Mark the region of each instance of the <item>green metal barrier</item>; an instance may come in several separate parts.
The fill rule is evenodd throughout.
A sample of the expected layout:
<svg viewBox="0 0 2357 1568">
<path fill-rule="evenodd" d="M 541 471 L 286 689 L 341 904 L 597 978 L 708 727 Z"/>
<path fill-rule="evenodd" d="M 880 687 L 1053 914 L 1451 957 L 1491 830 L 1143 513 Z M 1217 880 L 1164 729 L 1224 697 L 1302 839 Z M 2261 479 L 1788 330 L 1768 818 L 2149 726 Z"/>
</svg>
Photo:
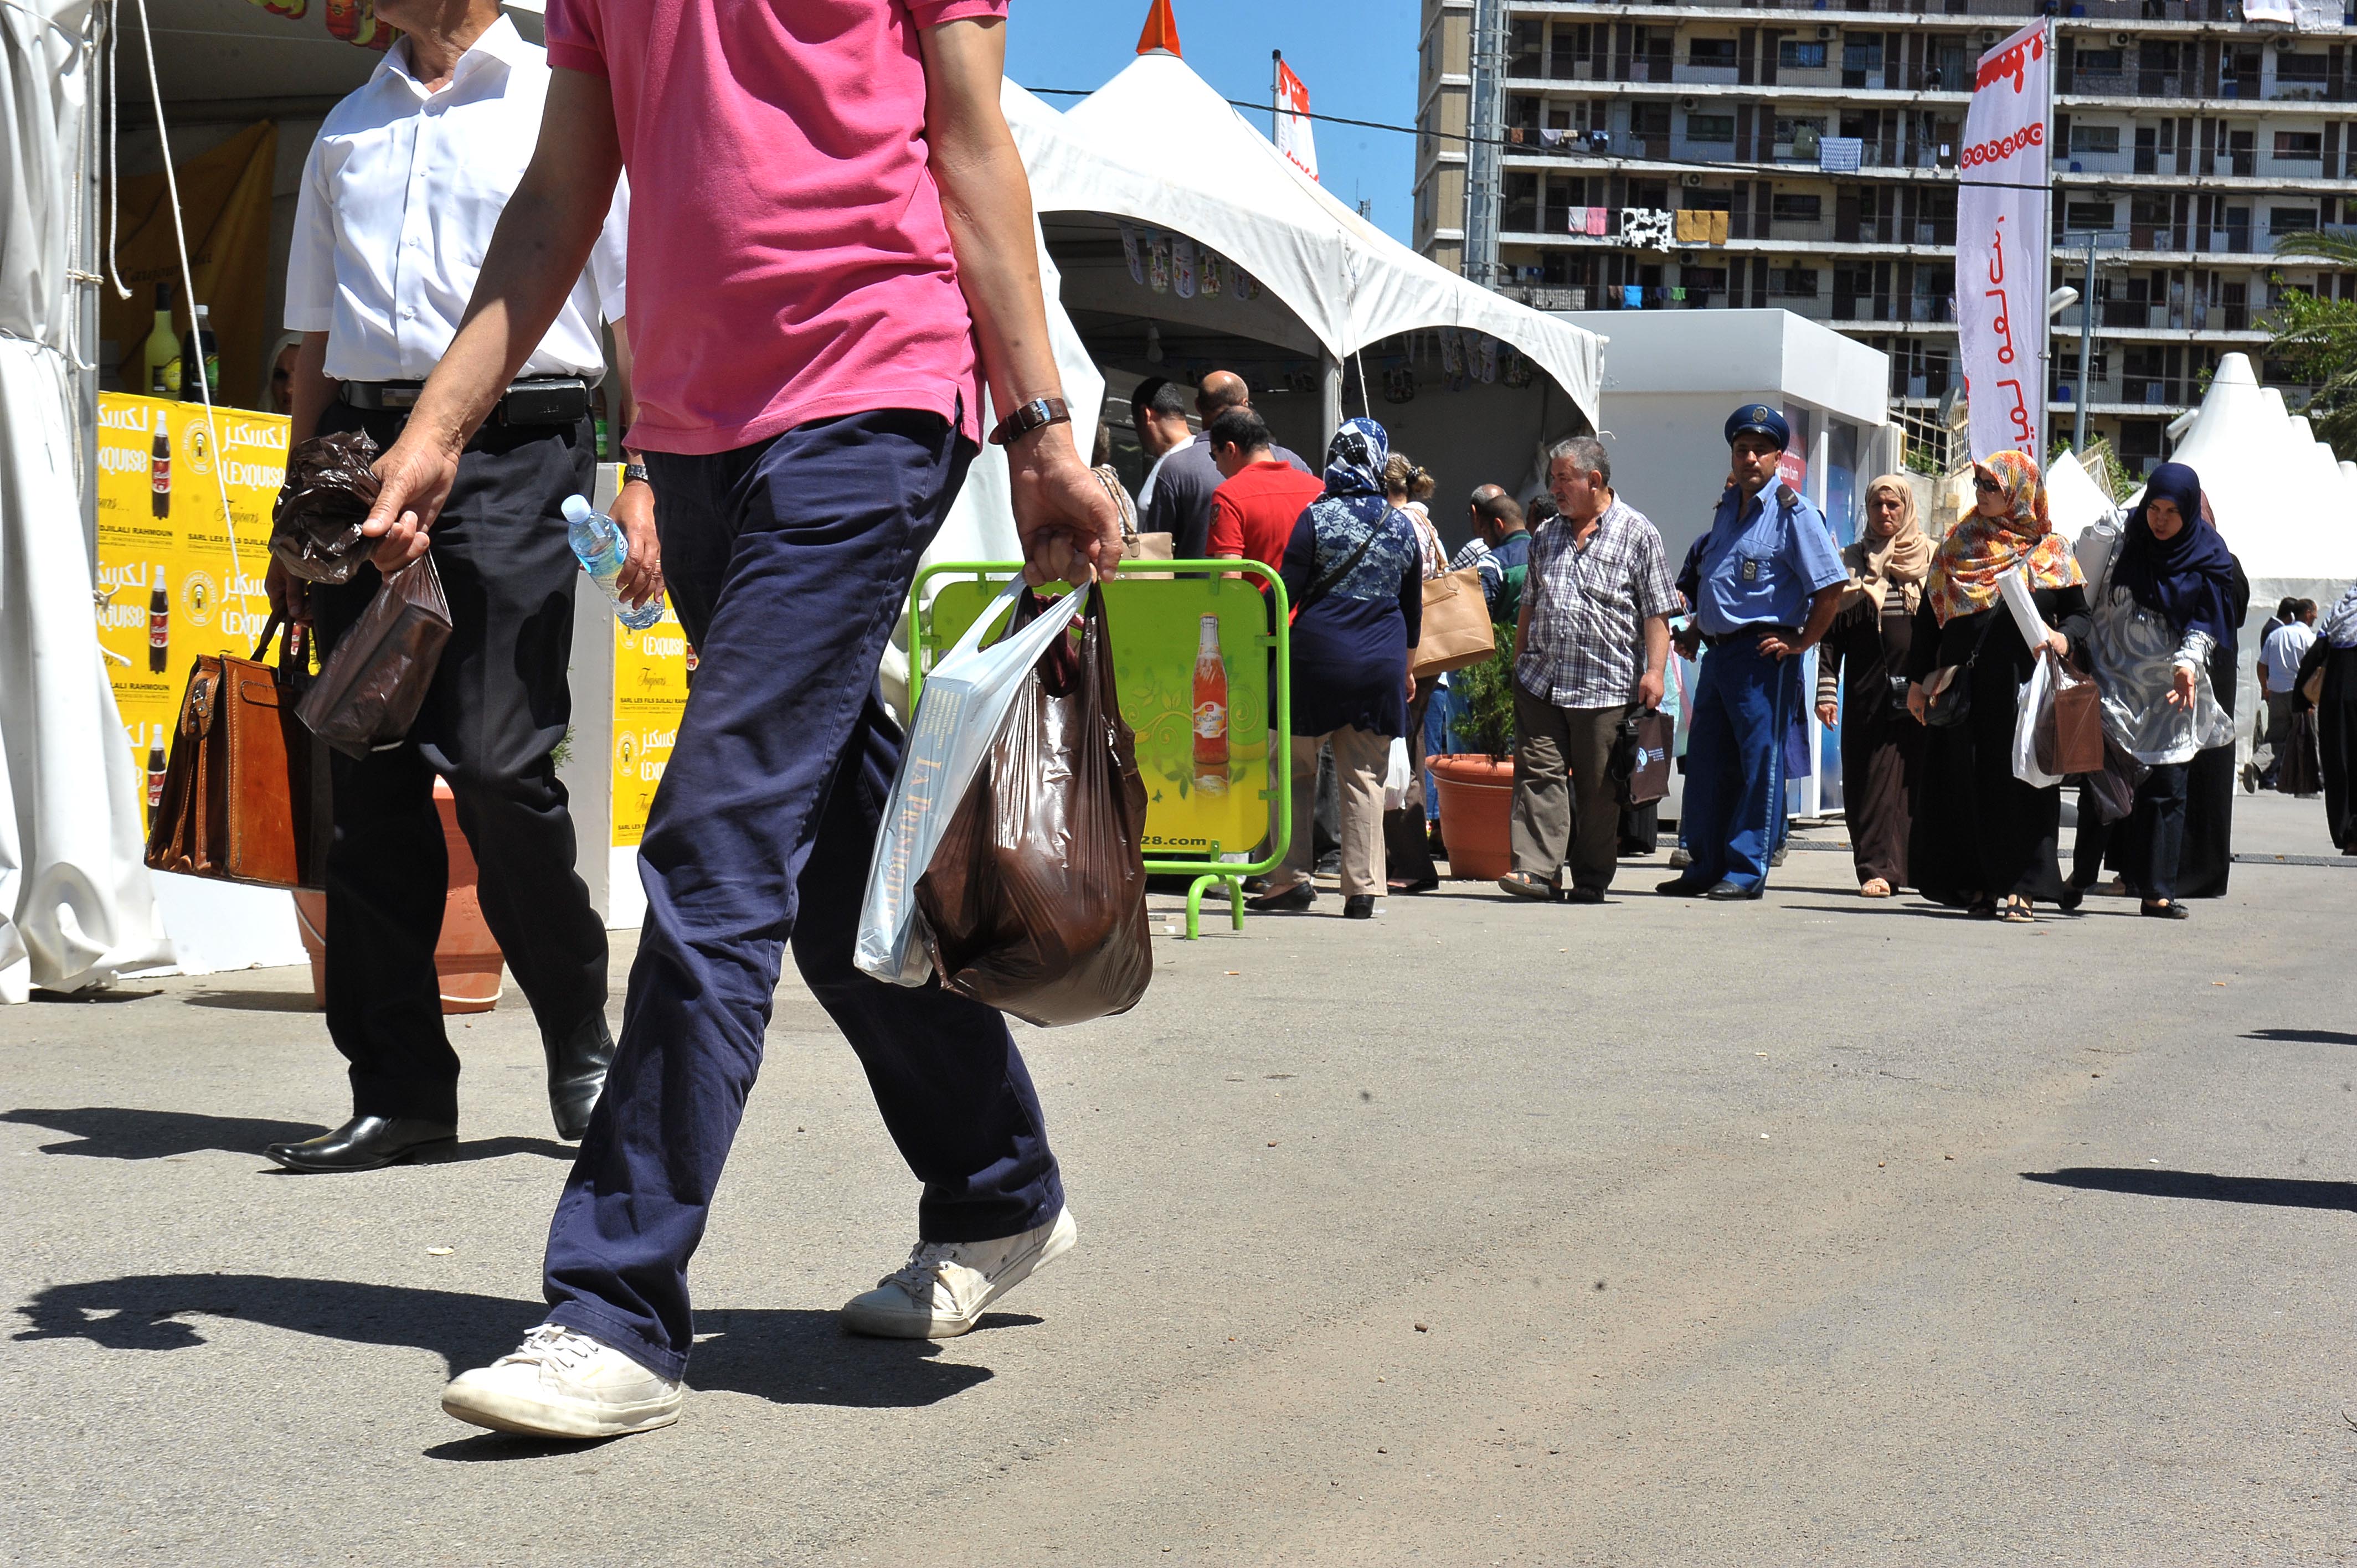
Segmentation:
<svg viewBox="0 0 2357 1568">
<path fill-rule="evenodd" d="M 1283 582 L 1272 569 L 1253 560 L 1125 561 L 1107 588 L 1107 615 L 1125 720 L 1137 735 L 1141 773 L 1149 773 L 1146 870 L 1152 875 L 1192 875 L 1186 904 L 1186 938 L 1200 937 L 1202 893 L 1214 884 L 1225 884 L 1234 929 L 1243 929 L 1243 878 L 1265 875 L 1282 865 L 1289 840 L 1292 809 L 1289 744 L 1288 604 Z M 999 584 L 1021 573 L 1020 562 L 935 564 L 920 573 L 911 589 L 912 646 L 909 682 L 911 712 L 920 696 L 924 671 L 973 624 Z M 1138 647 L 1139 628 L 1160 629 L 1166 642 L 1189 616 L 1213 620 L 1228 697 L 1222 743 L 1230 760 L 1205 763 L 1195 742 L 1193 669 L 1179 664 L 1180 679 L 1168 679 L 1165 660 Z M 1238 692 L 1265 697 L 1270 779 L 1252 798 L 1265 804 L 1247 827 L 1236 806 L 1223 804 L 1247 779 L 1232 766 Z M 1251 834 L 1245 844 L 1269 843 L 1266 857 L 1248 864 L 1220 861 L 1223 840 L 1205 838 L 1200 822 L 1207 813 Z M 1201 853 L 1156 854 L 1174 841 L 1203 843 Z M 1275 804 L 1275 823 L 1267 822 L 1265 802 Z M 928 585 L 951 578 L 929 596 Z M 1265 599 L 1253 579 L 1269 585 Z M 1125 639 L 1124 609 L 1133 634 Z M 1247 671 L 1240 689 L 1236 671 Z"/>
</svg>

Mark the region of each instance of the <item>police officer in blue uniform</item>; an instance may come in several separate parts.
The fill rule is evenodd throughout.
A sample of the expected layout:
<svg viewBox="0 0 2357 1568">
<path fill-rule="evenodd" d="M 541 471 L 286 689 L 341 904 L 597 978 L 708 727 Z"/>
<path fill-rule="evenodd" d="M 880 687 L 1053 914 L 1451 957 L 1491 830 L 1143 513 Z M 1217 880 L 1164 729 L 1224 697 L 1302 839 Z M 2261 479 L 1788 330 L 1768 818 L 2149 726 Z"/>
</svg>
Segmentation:
<svg viewBox="0 0 2357 1568">
<path fill-rule="evenodd" d="M 1823 513 L 1778 478 L 1778 463 L 1791 435 L 1785 417 L 1764 403 L 1740 407 L 1726 423 L 1733 481 L 1721 498 L 1710 532 L 1691 559 L 1693 577 L 1679 584 L 1696 613 L 1680 638 L 1681 651 L 1691 659 L 1698 644 L 1707 646 L 1694 699 L 1682 815 L 1688 865 L 1680 876 L 1660 886 L 1660 893 L 1731 900 L 1760 897 L 1771 856 L 1781 839 L 1785 794 L 1784 738 L 1803 709 L 1803 656 L 1830 628 L 1847 575 Z"/>
</svg>

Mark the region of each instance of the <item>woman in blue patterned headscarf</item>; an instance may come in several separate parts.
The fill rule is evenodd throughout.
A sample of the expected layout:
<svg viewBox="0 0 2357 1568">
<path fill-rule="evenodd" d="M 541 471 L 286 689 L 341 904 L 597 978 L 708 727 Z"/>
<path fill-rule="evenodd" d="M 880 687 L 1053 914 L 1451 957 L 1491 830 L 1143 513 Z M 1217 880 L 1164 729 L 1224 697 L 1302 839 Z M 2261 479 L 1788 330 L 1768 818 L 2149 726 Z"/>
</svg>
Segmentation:
<svg viewBox="0 0 2357 1568">
<path fill-rule="evenodd" d="M 1409 652 L 1421 634 L 1422 546 L 1412 519 L 1386 503 L 1383 475 L 1389 453 L 1384 429 L 1370 418 L 1348 420 L 1329 444 L 1325 468 L 1326 492 L 1302 512 L 1285 553 L 1280 573 L 1295 611 L 1289 638 L 1294 822 L 1286 861 L 1254 908 L 1297 911 L 1312 906 L 1313 816 L 1319 751 L 1330 743 L 1340 792 L 1341 881 L 1346 918 L 1368 918 L 1386 879 L 1383 831 L 1383 787 L 1393 739 L 1405 734 Z"/>
</svg>

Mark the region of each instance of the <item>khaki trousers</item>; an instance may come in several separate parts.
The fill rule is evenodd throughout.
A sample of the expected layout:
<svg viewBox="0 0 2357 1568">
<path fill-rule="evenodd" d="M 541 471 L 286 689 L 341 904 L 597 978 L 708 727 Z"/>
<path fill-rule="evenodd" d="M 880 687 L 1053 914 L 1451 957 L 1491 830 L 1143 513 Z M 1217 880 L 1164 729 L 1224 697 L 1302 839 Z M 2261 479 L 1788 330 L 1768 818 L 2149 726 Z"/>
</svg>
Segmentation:
<svg viewBox="0 0 2357 1568">
<path fill-rule="evenodd" d="M 1620 803 L 1607 768 L 1617 728 L 1629 711 L 1626 706 L 1587 709 L 1563 709 L 1530 694 L 1515 685 L 1515 781 L 1511 820 L 1511 843 L 1515 869 L 1553 886 L 1568 851 L 1575 886 L 1602 891 L 1610 886 L 1617 867 Z"/>
<path fill-rule="evenodd" d="M 1314 811 L 1320 746 L 1331 743 L 1340 795 L 1340 880 L 1343 896 L 1382 896 L 1387 887 L 1383 835 L 1383 788 L 1392 739 L 1350 726 L 1323 736 L 1293 736 L 1291 742 L 1293 828 L 1286 859 L 1287 880 L 1308 880 L 1313 869 Z"/>
</svg>

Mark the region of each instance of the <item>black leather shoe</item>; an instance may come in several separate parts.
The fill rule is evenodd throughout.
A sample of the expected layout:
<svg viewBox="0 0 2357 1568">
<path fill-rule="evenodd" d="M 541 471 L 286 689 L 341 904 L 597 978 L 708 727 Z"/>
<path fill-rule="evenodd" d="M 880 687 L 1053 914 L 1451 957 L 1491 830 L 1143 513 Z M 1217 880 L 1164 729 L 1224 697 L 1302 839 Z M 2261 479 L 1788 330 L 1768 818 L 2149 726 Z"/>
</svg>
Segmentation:
<svg viewBox="0 0 2357 1568">
<path fill-rule="evenodd" d="M 543 1039 L 548 1071 L 548 1091 L 551 1110 L 559 1137 L 576 1142 L 585 1135 L 616 1048 L 602 1015 L 591 1015 L 562 1041 Z"/>
<path fill-rule="evenodd" d="M 310 1140 L 274 1144 L 264 1148 L 265 1156 L 287 1170 L 301 1173 L 352 1172 L 377 1169 L 409 1158 L 423 1148 L 456 1142 L 457 1129 L 451 1124 L 414 1118 L 390 1118 L 357 1115 L 338 1129 Z"/>
<path fill-rule="evenodd" d="M 1722 880 L 1704 892 L 1704 897 L 1714 901 L 1741 901 L 1757 899 L 1761 897 L 1761 889 L 1749 889 L 1731 880 Z"/>
<path fill-rule="evenodd" d="M 1702 897 L 1708 889 L 1708 886 L 1699 881 L 1681 876 L 1658 885 L 1655 890 L 1660 895 L 1674 897 Z"/>
<path fill-rule="evenodd" d="M 1317 896 L 1315 889 L 1308 881 L 1300 881 L 1278 892 L 1265 894 L 1247 901 L 1246 908 L 1258 913 L 1306 911 L 1314 905 Z"/>
<path fill-rule="evenodd" d="M 1347 896 L 1344 902 L 1344 918 L 1351 919 L 1370 919 L 1373 917 L 1374 897 L 1371 895 Z"/>
<path fill-rule="evenodd" d="M 1575 886 L 1565 895 L 1565 902 L 1577 905 L 1600 905 L 1606 902 L 1606 896 L 1603 888 Z"/>
</svg>

